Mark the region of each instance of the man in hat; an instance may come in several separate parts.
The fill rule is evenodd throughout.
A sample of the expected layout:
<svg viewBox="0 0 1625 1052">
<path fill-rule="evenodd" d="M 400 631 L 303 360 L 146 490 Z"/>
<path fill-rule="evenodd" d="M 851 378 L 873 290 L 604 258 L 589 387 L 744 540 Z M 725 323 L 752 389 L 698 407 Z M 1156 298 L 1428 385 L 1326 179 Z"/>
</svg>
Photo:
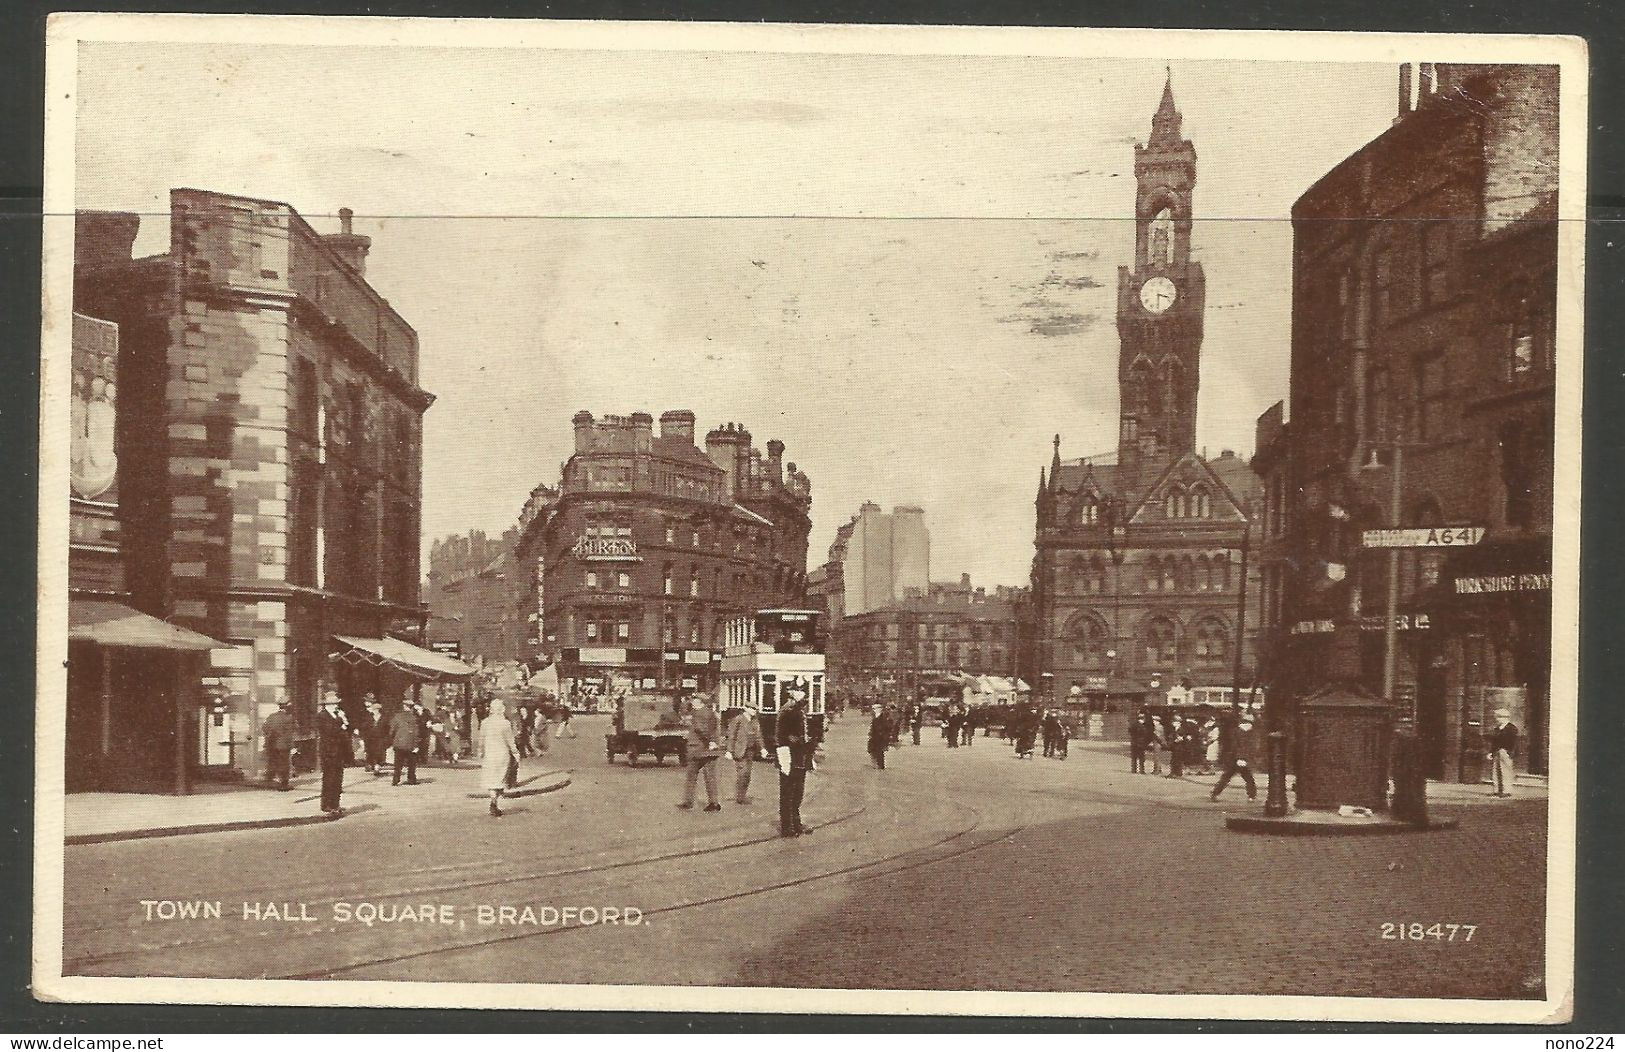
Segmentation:
<svg viewBox="0 0 1625 1052">
<path fill-rule="evenodd" d="M 266 718 L 261 728 L 261 735 L 267 758 L 266 782 L 275 782 L 280 791 L 289 791 L 291 752 L 295 728 L 288 700 L 284 697 L 278 701 L 278 710 Z"/>
<path fill-rule="evenodd" d="M 1211 793 L 1211 799 L 1217 800 L 1234 776 L 1239 774 L 1246 788 L 1249 800 L 1256 800 L 1256 784 L 1247 760 L 1240 757 L 1239 736 L 1243 729 L 1251 729 L 1250 723 L 1243 728 L 1239 714 L 1233 711 L 1228 711 L 1218 716 L 1217 727 L 1218 758 L 1221 777 Z"/>
<path fill-rule="evenodd" d="M 683 801 L 676 806 L 683 809 L 692 809 L 698 780 L 703 774 L 708 801 L 705 812 L 720 812 L 717 761 L 722 751 L 719 744 L 721 737 L 718 717 L 712 705 L 699 697 L 690 698 L 686 745 L 687 769 Z"/>
<path fill-rule="evenodd" d="M 340 697 L 336 691 L 328 691 L 325 695 L 322 709 L 317 715 L 318 754 L 322 777 L 321 808 L 326 814 L 339 812 L 344 768 L 350 757 L 350 728 L 348 720 L 340 706 Z"/>
<path fill-rule="evenodd" d="M 393 770 L 392 785 L 400 786 L 403 766 L 407 774 L 407 785 L 418 785 L 417 771 L 418 751 L 422 743 L 418 713 L 409 704 L 403 701 L 390 717 L 388 737 L 393 755 Z"/>
<path fill-rule="evenodd" d="M 1515 776 L 1515 760 L 1519 734 L 1519 728 L 1512 723 L 1510 710 L 1503 708 L 1495 711 L 1496 726 L 1490 739 L 1494 776 L 1494 796 L 1501 798 L 1511 797 Z"/>
<path fill-rule="evenodd" d="M 810 835 L 812 831 L 802 824 L 800 812 L 807 772 L 815 768 L 813 756 L 816 746 L 814 731 L 807 711 L 805 690 L 798 686 L 791 686 L 786 689 L 776 725 L 777 762 L 780 776 L 779 787 L 780 835 L 786 837 Z"/>
<path fill-rule="evenodd" d="M 872 708 L 872 719 L 868 734 L 867 750 L 876 769 L 885 770 L 886 751 L 891 747 L 892 727 L 885 707 L 877 702 Z"/>
<path fill-rule="evenodd" d="M 364 696 L 365 714 L 361 729 L 366 756 L 366 770 L 375 776 L 381 773 L 386 761 L 386 743 L 385 738 L 386 722 L 382 707 L 374 693 L 369 692 Z"/>
<path fill-rule="evenodd" d="M 745 804 L 749 802 L 748 793 L 754 760 L 762 748 L 762 740 L 757 720 L 757 711 L 753 705 L 747 705 L 729 722 L 726 733 L 727 756 L 735 765 L 736 804 Z"/>
</svg>

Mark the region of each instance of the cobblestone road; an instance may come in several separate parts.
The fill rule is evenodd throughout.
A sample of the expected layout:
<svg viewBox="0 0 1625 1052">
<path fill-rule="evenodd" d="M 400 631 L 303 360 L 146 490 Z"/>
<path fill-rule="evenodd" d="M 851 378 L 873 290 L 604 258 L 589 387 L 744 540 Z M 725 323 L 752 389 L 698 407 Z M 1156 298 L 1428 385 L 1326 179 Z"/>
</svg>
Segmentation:
<svg viewBox="0 0 1625 1052">
<path fill-rule="evenodd" d="M 836 725 L 823 769 L 812 778 L 806 816 L 819 827 L 813 837 L 788 841 L 774 837 L 775 777 L 758 764 L 752 804 L 713 814 L 677 811 L 678 772 L 604 764 L 600 727 L 580 719 L 582 738 L 559 743 L 540 766 L 572 769 L 574 782 L 561 792 L 514 801 L 504 819 L 485 818 L 481 801 L 438 790 L 420 811 L 368 812 L 325 825 L 68 848 L 66 957 L 70 973 L 951 989 L 1520 997 L 1540 994 L 1545 838 L 1544 800 L 1495 801 L 1458 791 L 1435 811 L 1461 817 L 1457 831 L 1338 839 L 1240 835 L 1223 829 L 1222 812 L 1247 805 L 1238 787 L 1223 805 L 1207 802 L 1208 783 L 1133 776 L 1116 753 L 1076 748 L 1070 760 L 1018 762 L 996 738 L 948 751 L 935 739 L 896 751 L 885 773 L 868 768 L 858 721 Z M 648 919 L 637 927 L 481 926 L 472 919 L 480 905 L 636 906 Z M 336 902 L 449 905 L 463 924 L 340 924 L 332 913 Z M 220 900 L 225 914 L 219 921 L 147 921 L 139 899 Z M 1472 941 L 1382 939 L 1383 924 L 1475 924 Z M 243 901 L 307 903 L 310 922 L 244 922 Z M 435 771 L 430 778 L 471 781 L 472 772 Z"/>
</svg>

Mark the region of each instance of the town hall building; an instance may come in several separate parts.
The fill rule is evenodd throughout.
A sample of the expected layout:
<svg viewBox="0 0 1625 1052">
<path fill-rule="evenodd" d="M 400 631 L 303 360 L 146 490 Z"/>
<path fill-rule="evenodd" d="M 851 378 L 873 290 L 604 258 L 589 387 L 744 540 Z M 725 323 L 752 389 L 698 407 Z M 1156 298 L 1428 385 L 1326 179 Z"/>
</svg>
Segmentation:
<svg viewBox="0 0 1625 1052">
<path fill-rule="evenodd" d="M 1231 686 L 1240 646 L 1241 688 L 1250 688 L 1253 669 L 1248 636 L 1257 619 L 1240 608 L 1257 606 L 1257 588 L 1246 591 L 1248 530 L 1261 484 L 1245 460 L 1228 449 L 1212 461 L 1198 454 L 1195 439 L 1205 292 L 1204 270 L 1189 252 L 1197 153 L 1183 136 L 1170 82 L 1165 87 L 1147 143 L 1135 146 L 1136 232 L 1134 263 L 1119 268 L 1118 297 L 1120 420 L 1116 458 L 1062 459 L 1058 434 L 1049 468 L 1041 471 L 1037 496 L 1032 588 L 1035 617 L 1034 684 L 1053 698 L 1108 714 L 1107 733 L 1118 733 L 1131 708 L 1176 686 Z"/>
</svg>

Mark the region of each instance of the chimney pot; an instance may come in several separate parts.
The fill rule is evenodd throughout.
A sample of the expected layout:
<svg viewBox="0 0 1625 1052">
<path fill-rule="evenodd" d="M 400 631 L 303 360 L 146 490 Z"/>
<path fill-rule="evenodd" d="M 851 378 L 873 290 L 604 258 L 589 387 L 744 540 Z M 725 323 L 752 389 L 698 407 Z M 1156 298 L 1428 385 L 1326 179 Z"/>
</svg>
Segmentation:
<svg viewBox="0 0 1625 1052">
<path fill-rule="evenodd" d="M 352 227 L 353 211 L 349 208 L 345 207 L 339 209 L 338 214 L 341 226 L 341 232 L 347 236 L 353 233 Z"/>
</svg>

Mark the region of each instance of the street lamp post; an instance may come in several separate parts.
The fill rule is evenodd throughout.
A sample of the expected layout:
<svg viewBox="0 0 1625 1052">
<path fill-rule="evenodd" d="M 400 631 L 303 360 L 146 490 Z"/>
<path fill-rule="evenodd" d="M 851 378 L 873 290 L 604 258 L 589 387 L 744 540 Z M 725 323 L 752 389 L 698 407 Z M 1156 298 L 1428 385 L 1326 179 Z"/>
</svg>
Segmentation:
<svg viewBox="0 0 1625 1052">
<path fill-rule="evenodd" d="M 1114 497 L 1106 501 L 1104 511 L 1106 530 L 1106 544 L 1113 567 L 1113 633 L 1112 644 L 1108 655 L 1111 660 L 1111 676 L 1116 679 L 1119 672 L 1118 652 L 1121 642 L 1120 607 L 1121 603 L 1121 567 L 1126 557 L 1126 526 L 1123 501 Z"/>
</svg>

